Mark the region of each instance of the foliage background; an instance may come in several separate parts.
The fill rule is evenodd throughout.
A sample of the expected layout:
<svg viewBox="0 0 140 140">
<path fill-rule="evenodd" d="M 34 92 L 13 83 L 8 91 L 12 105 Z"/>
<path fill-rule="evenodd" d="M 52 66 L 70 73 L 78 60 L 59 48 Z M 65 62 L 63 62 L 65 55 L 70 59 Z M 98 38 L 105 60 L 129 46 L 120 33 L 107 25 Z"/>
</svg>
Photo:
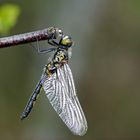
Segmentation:
<svg viewBox="0 0 140 140">
<path fill-rule="evenodd" d="M 11 31 L 10 35 L 32 31 L 52 26 L 60 27 L 66 34 L 71 35 L 75 42 L 75 45 L 73 49 L 73 56 L 70 62 L 70 66 L 73 72 L 78 96 L 87 118 L 89 128 L 86 135 L 82 137 L 73 136 L 58 117 L 52 108 L 42 91 L 42 93 L 30 115 L 29 118 L 22 122 L 20 121 L 19 117 L 41 74 L 43 66 L 47 63 L 48 55 L 39 55 L 28 45 L 24 45 L 0 50 L 0 139 L 3 140 L 47 140 L 45 139 L 54 140 L 92 140 L 129 140 L 140 139 L 140 66 L 140 41 L 139 37 L 140 29 L 140 1 L 136 0 L 132 1 L 132 0 L 80 0 L 61 0 L 57 1 L 53 0 L 12 0 L 11 3 L 16 4 L 20 6 L 21 14 L 15 27 Z M 1 0 L 0 5 L 10 2 L 7 0 Z M 41 42 L 40 46 L 47 46 L 47 42 Z"/>
</svg>

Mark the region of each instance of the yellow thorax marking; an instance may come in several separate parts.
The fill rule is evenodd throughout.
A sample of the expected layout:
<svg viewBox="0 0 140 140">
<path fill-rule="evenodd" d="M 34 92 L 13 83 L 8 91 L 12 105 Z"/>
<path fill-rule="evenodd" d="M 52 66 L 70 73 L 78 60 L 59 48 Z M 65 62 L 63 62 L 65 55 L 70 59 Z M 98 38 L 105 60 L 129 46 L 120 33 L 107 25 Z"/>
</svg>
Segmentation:
<svg viewBox="0 0 140 140">
<path fill-rule="evenodd" d="M 50 62 L 47 66 L 47 73 L 49 77 L 52 73 L 50 72 L 51 68 L 51 64 Z"/>
<path fill-rule="evenodd" d="M 55 59 L 55 62 L 62 62 L 60 61 L 64 60 L 64 56 L 63 52 L 60 51 L 60 53 L 59 51 Z"/>
</svg>

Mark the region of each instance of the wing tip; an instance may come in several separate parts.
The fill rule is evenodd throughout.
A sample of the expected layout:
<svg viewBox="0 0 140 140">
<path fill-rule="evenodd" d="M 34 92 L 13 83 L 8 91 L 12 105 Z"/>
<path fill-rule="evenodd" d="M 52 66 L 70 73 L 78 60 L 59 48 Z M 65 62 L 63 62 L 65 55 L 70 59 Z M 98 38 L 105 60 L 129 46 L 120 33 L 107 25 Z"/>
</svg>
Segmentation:
<svg viewBox="0 0 140 140">
<path fill-rule="evenodd" d="M 88 128 L 87 125 L 81 125 L 80 127 L 75 129 L 73 132 L 75 135 L 84 136 L 86 133 Z"/>
</svg>

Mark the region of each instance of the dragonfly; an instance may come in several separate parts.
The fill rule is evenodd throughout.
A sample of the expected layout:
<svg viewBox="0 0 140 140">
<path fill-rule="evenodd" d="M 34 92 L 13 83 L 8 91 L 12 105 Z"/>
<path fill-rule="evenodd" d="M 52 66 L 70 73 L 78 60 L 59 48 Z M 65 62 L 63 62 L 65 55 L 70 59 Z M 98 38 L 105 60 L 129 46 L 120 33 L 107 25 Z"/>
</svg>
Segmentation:
<svg viewBox="0 0 140 140">
<path fill-rule="evenodd" d="M 73 134 L 77 135 L 82 136 L 86 133 L 88 127 L 87 126 L 87 122 L 83 111 L 76 94 L 75 86 L 72 73 L 70 68 L 68 64 L 68 62 L 71 57 L 71 48 L 73 45 L 73 41 L 71 37 L 63 34 L 62 30 L 59 29 L 56 33 L 52 38 L 48 40 L 48 42 L 52 47 L 47 49 L 41 50 L 38 49 L 39 53 L 43 53 L 54 52 L 52 57 L 49 58 L 47 65 L 44 66 L 43 72 L 40 79 L 27 104 L 21 116 L 21 120 L 22 120 L 28 116 L 32 109 L 37 99 L 39 94 L 41 91 L 43 88 L 48 99 L 54 109 L 65 124 L 70 130 Z"/>
</svg>

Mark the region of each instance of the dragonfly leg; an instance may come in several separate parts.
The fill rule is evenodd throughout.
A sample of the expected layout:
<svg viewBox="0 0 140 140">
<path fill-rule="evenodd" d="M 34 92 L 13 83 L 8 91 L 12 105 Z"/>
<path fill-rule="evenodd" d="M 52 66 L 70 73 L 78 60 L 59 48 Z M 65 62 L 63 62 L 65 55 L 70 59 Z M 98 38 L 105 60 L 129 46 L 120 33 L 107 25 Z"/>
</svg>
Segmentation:
<svg viewBox="0 0 140 140">
<path fill-rule="evenodd" d="M 44 49 L 40 49 L 38 45 L 37 44 L 37 49 L 33 44 L 29 44 L 40 54 L 48 53 L 56 50 L 56 48 L 52 48 Z"/>
<path fill-rule="evenodd" d="M 53 46 L 59 46 L 59 43 L 58 43 L 52 39 L 50 39 L 48 40 L 48 44 L 49 44 Z"/>
<path fill-rule="evenodd" d="M 38 53 L 45 54 L 43 53 L 48 53 L 56 50 L 56 48 L 50 48 L 46 49 L 38 50 Z"/>
</svg>

